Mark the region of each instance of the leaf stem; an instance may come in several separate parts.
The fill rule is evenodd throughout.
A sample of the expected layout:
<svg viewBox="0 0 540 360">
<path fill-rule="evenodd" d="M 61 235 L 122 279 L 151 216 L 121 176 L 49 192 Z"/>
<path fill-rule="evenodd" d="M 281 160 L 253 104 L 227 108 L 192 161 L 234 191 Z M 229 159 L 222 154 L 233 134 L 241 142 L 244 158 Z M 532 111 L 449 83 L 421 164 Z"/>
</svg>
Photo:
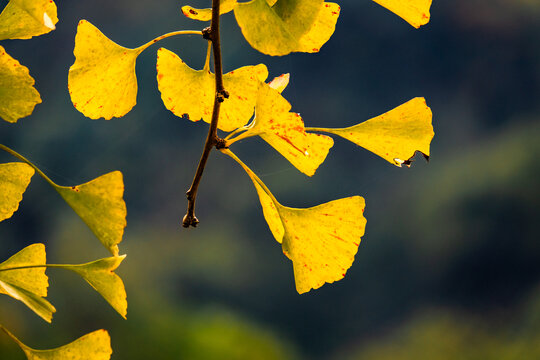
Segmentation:
<svg viewBox="0 0 540 360">
<path fill-rule="evenodd" d="M 44 179 L 51 185 L 54 187 L 58 187 L 59 186 L 55 183 L 38 168 L 31 162 L 23 156 L 18 153 L 17 152 L 2 144 L 0 144 L 0 149 L 5 151 L 12 155 L 13 156 L 24 162 L 30 166 Z"/>
<path fill-rule="evenodd" d="M 275 204 L 277 206 L 281 206 L 281 205 L 274 196 L 265 184 L 247 165 L 242 161 L 231 151 L 227 148 L 223 148 L 225 149 L 220 149 L 221 152 L 227 155 L 237 162 L 246 171 L 250 177 L 251 178 L 257 182 L 265 192 L 272 200 Z"/>
<path fill-rule="evenodd" d="M 217 136 L 217 128 L 221 103 L 228 95 L 223 86 L 223 75 L 221 54 L 219 22 L 220 18 L 220 0 L 212 0 L 212 18 L 210 28 L 203 30 L 203 36 L 212 42 L 212 46 L 214 62 L 215 80 L 215 96 L 212 117 L 208 133 L 200 160 L 191 186 L 186 193 L 188 201 L 187 212 L 183 219 L 182 224 L 186 228 L 191 226 L 196 227 L 199 222 L 195 215 L 195 205 L 198 188 L 210 153 L 213 147 L 224 147 L 224 141 Z"/>
<path fill-rule="evenodd" d="M 239 129 L 240 130 L 246 130 L 242 133 L 241 133 L 235 137 L 231 138 L 230 136 L 234 135 L 237 131 L 234 132 L 228 135 L 230 135 L 225 139 L 226 141 L 226 147 L 228 147 L 234 143 L 240 140 L 259 135 L 260 133 L 261 132 L 254 133 L 256 132 L 250 132 L 249 129 L 243 128 Z"/>
<path fill-rule="evenodd" d="M 210 41 L 208 41 L 208 45 L 206 58 L 205 63 L 203 70 L 209 72 L 210 70 L 210 61 L 212 46 L 212 42 Z"/>
<path fill-rule="evenodd" d="M 307 132 L 329 132 L 330 129 L 326 128 L 318 128 L 310 127 L 306 127 L 305 130 Z M 336 130 L 335 128 L 334 130 Z"/>
<path fill-rule="evenodd" d="M 44 264 L 40 265 L 27 265 L 15 267 L 2 268 L 1 267 L 0 272 L 7 271 L 21 270 L 35 268 L 41 268 L 45 267 L 54 268 L 64 268 L 65 266 L 66 265 L 56 264 Z"/>
<path fill-rule="evenodd" d="M 160 36 L 159 36 L 145 44 L 137 48 L 141 51 L 145 50 L 145 49 L 159 41 L 169 37 L 180 35 L 202 35 L 202 31 L 192 30 L 183 30 L 179 31 L 176 31 L 164 34 Z"/>
</svg>

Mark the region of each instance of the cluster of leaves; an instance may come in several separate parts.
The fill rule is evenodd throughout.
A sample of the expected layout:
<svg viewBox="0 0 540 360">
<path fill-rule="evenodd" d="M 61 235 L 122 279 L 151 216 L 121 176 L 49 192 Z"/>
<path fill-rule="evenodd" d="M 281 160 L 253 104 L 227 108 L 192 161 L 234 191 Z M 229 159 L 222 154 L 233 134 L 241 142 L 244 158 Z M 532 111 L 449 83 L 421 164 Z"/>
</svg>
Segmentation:
<svg viewBox="0 0 540 360">
<path fill-rule="evenodd" d="M 228 134 L 215 145 L 223 153 L 231 157 L 243 167 L 253 182 L 258 194 L 266 221 L 277 242 L 281 244 L 284 253 L 293 263 L 297 292 L 303 293 L 341 279 L 352 264 L 365 228 L 364 199 L 357 195 L 305 209 L 290 208 L 280 204 L 264 183 L 229 149 L 236 141 L 259 135 L 302 173 L 311 176 L 325 159 L 334 140 L 323 133 L 340 136 L 373 152 L 396 166 L 409 165 L 417 150 L 428 157 L 430 143 L 434 133 L 431 123 L 432 113 L 423 98 L 416 98 L 380 116 L 350 127 L 337 129 L 305 127 L 300 115 L 290 111 L 292 106 L 282 95 L 289 81 L 289 74 L 284 74 L 267 83 L 268 69 L 264 64 L 243 67 L 224 74 L 210 72 L 211 49 L 216 59 L 216 51 L 209 37 L 206 62 L 201 70 L 192 69 L 176 54 L 164 48 L 157 50 L 157 83 L 165 107 L 176 115 L 194 121 L 202 120 L 213 125 L 216 106 L 215 97 L 221 97 L 220 111 L 216 127 Z M 166 37 L 185 34 L 204 34 L 198 31 L 180 31 L 163 35 L 135 49 L 126 48 L 115 43 L 88 21 L 82 19 L 78 25 L 74 52 L 76 59 L 69 72 L 68 83 L 71 99 L 76 109 L 91 119 L 122 117 L 136 105 L 137 85 L 135 66 L 138 55 L 153 44 Z M 253 48 L 265 54 L 279 56 L 295 52 L 318 52 L 333 34 L 341 10 L 339 5 L 321 0 L 255 0 L 241 4 L 234 0 L 220 0 L 220 15 L 232 11 L 245 38 Z M 377 0 L 376 2 L 399 15 L 416 27 L 428 22 L 431 0 Z M 207 21 L 212 19 L 212 9 L 201 9 L 185 6 L 181 9 L 184 15 L 194 20 Z M 223 97 L 216 85 L 217 78 L 221 77 L 227 96 Z"/>
<path fill-rule="evenodd" d="M 365 228 L 366 220 L 363 215 L 365 204 L 363 197 L 354 196 L 303 209 L 287 207 L 280 203 L 256 174 L 229 149 L 235 142 L 254 136 L 260 136 L 302 173 L 312 177 L 333 145 L 333 139 L 323 133 L 340 136 L 373 152 L 396 166 L 409 165 L 417 150 L 428 157 L 432 137 L 431 112 L 423 98 L 416 98 L 382 115 L 356 125 L 338 129 L 305 127 L 300 115 L 290 111 L 292 106 L 282 95 L 290 80 L 287 73 L 267 82 L 268 70 L 264 64 L 241 67 L 222 76 L 221 69 L 214 74 L 209 70 L 211 53 L 216 57 L 215 38 L 209 38 L 206 63 L 201 70 L 192 69 L 171 51 L 162 48 L 157 51 L 157 82 L 165 107 L 176 115 L 194 121 L 202 120 L 229 134 L 212 145 L 241 165 L 253 182 L 260 200 L 264 216 L 273 235 L 293 264 L 297 292 L 303 293 L 341 279 L 352 264 Z M 31 162 L 1 143 L 1 148 L 23 162 L 0 164 L 0 221 L 8 219 L 16 210 L 35 171 L 46 180 L 76 212 L 113 256 L 87 263 L 75 265 L 46 264 L 45 246 L 41 244 L 30 245 L 0 264 L 0 292 L 20 301 L 49 323 L 56 309 L 46 300 L 48 281 L 45 270 L 51 267 L 71 270 L 78 274 L 103 296 L 118 313 L 125 318 L 127 310 L 126 294 L 121 280 L 114 272 L 126 255 L 119 256 L 118 245 L 122 239 L 126 213 L 121 172 L 111 172 L 82 185 L 64 187 L 56 184 Z M 128 49 L 113 42 L 88 21 L 82 19 L 78 25 L 74 52 L 75 62 L 69 70 L 68 87 L 74 107 L 91 119 L 122 117 L 136 105 L 137 87 L 135 65 L 138 55 L 153 44 L 170 36 L 192 34 L 204 35 L 204 31 L 177 31 L 163 35 L 135 49 Z M 295 52 L 317 53 L 333 34 L 341 10 L 339 5 L 321 0 L 253 0 L 244 4 L 233 0 L 220 0 L 218 16 L 232 10 L 245 38 L 253 48 L 265 54 L 279 56 Z M 27 69 L 0 48 L 0 117 L 11 123 L 29 115 L 41 100 Z M 57 20 L 55 3 L 50 0 L 11 0 L 0 15 L 0 39 L 26 39 L 52 31 Z M 111 352 L 109 335 L 103 330 L 91 333 L 65 346 L 50 350 L 35 350 L 25 345 L 0 324 L 3 330 L 20 346 L 29 359 L 109 359 Z M 431 0 L 373 0 L 397 14 L 416 27 L 428 23 Z M 200 21 L 215 20 L 215 11 L 184 6 L 181 11 L 189 18 Z M 216 117 L 216 104 L 223 102 L 220 115 Z M 216 86 L 218 79 L 223 82 L 226 92 Z"/>
<path fill-rule="evenodd" d="M 123 198 L 124 187 L 121 173 L 117 171 L 104 175 L 85 184 L 73 186 L 59 186 L 26 158 L 1 143 L 0 148 L 23 162 L 0 163 L 0 222 L 11 217 L 18 208 L 24 192 L 36 172 L 51 185 L 89 227 L 113 256 L 82 264 L 47 264 L 44 244 L 31 244 L 0 264 L 0 293 L 20 301 L 47 322 L 51 322 L 55 307 L 46 300 L 48 285 L 47 268 L 59 268 L 75 272 L 90 284 L 125 319 L 127 312 L 126 294 L 123 282 L 114 272 L 126 256 L 119 256 L 118 244 L 121 242 L 125 225 L 126 207 Z M 40 95 L 34 87 L 34 80 L 29 74 L 29 70 L 14 59 L 0 46 L 0 117 L 6 121 L 14 123 L 19 119 L 31 114 L 36 104 L 41 102 Z M 49 0 L 10 0 L 0 15 L 0 39 L 27 39 L 50 32 L 58 21 L 56 4 Z M 108 360 L 112 352 L 108 333 L 104 329 L 92 332 L 64 346 L 49 350 L 35 350 L 24 344 L 0 323 L 0 328 L 17 343 L 29 359 L 85 359 Z"/>
</svg>

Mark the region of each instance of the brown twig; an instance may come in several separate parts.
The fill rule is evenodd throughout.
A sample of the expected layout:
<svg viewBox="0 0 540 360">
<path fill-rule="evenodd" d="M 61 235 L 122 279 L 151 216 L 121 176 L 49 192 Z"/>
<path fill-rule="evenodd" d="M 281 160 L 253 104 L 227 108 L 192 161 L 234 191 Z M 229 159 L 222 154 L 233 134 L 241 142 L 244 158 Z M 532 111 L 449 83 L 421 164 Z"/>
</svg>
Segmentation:
<svg viewBox="0 0 540 360">
<path fill-rule="evenodd" d="M 212 42 L 212 46 L 214 62 L 215 82 L 215 96 L 212 117 L 208 133 L 202 154 L 191 186 L 186 193 L 188 203 L 187 212 L 183 219 L 182 224 L 186 228 L 191 226 L 196 227 L 199 222 L 194 213 L 198 188 L 210 153 L 213 147 L 223 143 L 223 140 L 217 136 L 217 128 L 221 104 L 228 95 L 223 85 L 223 76 L 221 55 L 219 23 L 220 15 L 220 0 L 212 0 L 212 16 L 210 28 L 203 30 L 203 37 Z"/>
</svg>

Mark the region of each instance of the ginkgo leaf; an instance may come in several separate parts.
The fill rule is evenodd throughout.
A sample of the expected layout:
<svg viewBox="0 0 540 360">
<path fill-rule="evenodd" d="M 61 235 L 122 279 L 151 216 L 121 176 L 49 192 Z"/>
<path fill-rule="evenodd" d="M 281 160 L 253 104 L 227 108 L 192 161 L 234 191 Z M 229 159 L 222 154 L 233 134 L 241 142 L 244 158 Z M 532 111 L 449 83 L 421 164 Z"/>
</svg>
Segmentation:
<svg viewBox="0 0 540 360">
<path fill-rule="evenodd" d="M 337 200 L 306 209 L 293 208 L 284 206 L 279 203 L 260 179 L 228 149 L 223 149 L 222 152 L 230 156 L 240 164 L 251 178 L 257 190 L 265 219 L 276 240 L 282 244 L 283 252 L 293 263 L 296 288 L 299 293 L 304 293 L 310 290 L 319 288 L 326 283 L 331 283 L 342 279 L 352 264 L 360 242 L 365 230 L 366 220 L 363 215 L 365 204 L 364 198 L 355 196 Z"/>
<path fill-rule="evenodd" d="M 293 51 L 301 52 L 314 53 L 320 51 L 320 48 L 330 39 L 334 32 L 335 28 L 341 9 L 339 5 L 335 3 L 329 3 L 325 2 L 322 6 L 316 19 L 310 31 L 302 36 L 299 40 L 299 47 Z"/>
<path fill-rule="evenodd" d="M 122 240 L 123 233 L 126 225 L 126 207 L 123 197 L 124 187 L 122 173 L 118 171 L 115 171 L 110 173 L 103 175 L 87 183 L 80 185 L 67 187 L 55 185 L 54 186 L 57 191 L 87 225 L 107 249 L 114 255 L 118 255 L 118 245 Z"/>
<path fill-rule="evenodd" d="M 147 47 L 143 46 L 135 49 L 125 48 L 108 39 L 99 29 L 86 20 L 81 20 L 78 25 L 74 48 L 75 62 L 69 69 L 68 80 L 68 88 L 74 107 L 88 117 L 93 119 L 104 118 L 108 120 L 114 117 L 121 117 L 131 110 L 136 104 L 137 90 L 137 80 L 135 72 L 136 58 Z"/>
<path fill-rule="evenodd" d="M 187 115 L 191 121 L 197 121 L 202 118 L 205 122 L 211 122 L 215 94 L 215 76 L 207 69 L 195 70 L 186 65 L 177 55 L 167 49 L 161 48 L 158 51 L 157 66 L 157 80 L 162 99 L 166 107 L 177 116 Z M 246 124 L 252 116 L 257 98 L 258 84 L 267 79 L 268 73 L 266 65 L 260 64 L 255 66 L 246 66 L 235 70 L 223 75 L 223 83 L 230 96 L 222 103 L 218 128 L 225 131 L 231 131 Z"/>
<path fill-rule="evenodd" d="M 48 278 L 45 274 L 46 254 L 44 244 L 34 244 L 25 248 L 14 255 L 4 262 L 0 264 L 0 292 L 21 301 L 38 315 L 48 322 L 51 322 L 52 314 L 57 310 L 46 300 L 42 298 L 47 296 Z"/>
<path fill-rule="evenodd" d="M 124 285 L 120 277 L 114 272 L 127 255 L 125 255 L 106 258 L 84 264 L 74 265 L 62 265 L 56 266 L 75 272 L 85 279 L 96 291 L 100 293 L 103 297 L 122 317 L 126 318 L 127 308 L 126 294 Z"/>
<path fill-rule="evenodd" d="M 352 264 L 367 222 L 363 216 L 365 205 L 364 199 L 359 195 L 330 202 L 306 209 L 300 209 L 285 207 L 277 207 L 285 229 L 283 240 L 283 252 L 293 263 L 297 292 L 302 293 L 321 287 L 325 283 L 331 283 L 342 279 Z"/>
<path fill-rule="evenodd" d="M 378 155 L 394 165 L 401 167 L 402 164 L 409 165 L 417 150 L 429 158 L 430 150 L 430 143 L 434 135 L 431 109 L 427 106 L 424 98 L 417 97 L 386 113 L 356 125 L 350 127 L 338 129 L 307 129 L 322 131 L 338 135 Z"/>
<path fill-rule="evenodd" d="M 0 40 L 9 39 L 28 39 L 34 36 L 38 36 L 49 32 L 55 29 L 55 25 L 58 21 L 57 14 L 57 8 L 55 4 L 52 0 L 10 0 L 0 15 Z"/>
<path fill-rule="evenodd" d="M 259 136 L 280 153 L 300 171 L 309 176 L 313 175 L 318 167 L 325 159 L 330 149 L 333 145 L 333 141 L 330 137 L 318 134 L 306 133 L 303 121 L 299 114 L 290 112 L 291 105 L 278 91 L 265 84 L 260 84 L 254 120 L 246 132 L 238 136 L 235 140 L 255 135 Z"/>
<path fill-rule="evenodd" d="M 29 74 L 28 68 L 22 65 L 15 59 L 5 52 L 4 48 L 0 46 L 0 117 L 6 121 L 13 123 L 19 119 L 30 115 L 37 104 L 41 103 L 41 99 L 39 93 L 34 87 L 35 80 Z"/>
<path fill-rule="evenodd" d="M 375 2 L 386 8 L 402 18 L 414 27 L 417 28 L 428 23 L 430 19 L 430 12 L 429 12 L 432 0 L 372 0 Z"/>
<path fill-rule="evenodd" d="M 183 6 L 182 11 L 185 16 L 191 19 L 202 21 L 207 21 L 211 20 L 212 14 L 212 8 L 198 9 L 194 8 L 190 6 Z M 220 0 L 220 15 L 227 13 L 233 10 L 237 4 L 237 0 Z"/>
<path fill-rule="evenodd" d="M 34 173 L 34 169 L 25 163 L 6 163 L 4 164 L 0 164 L 0 221 L 10 218 L 17 209 L 24 193 Z"/>
<path fill-rule="evenodd" d="M 106 330 L 98 330 L 91 333 L 87 334 L 68 344 L 57 348 L 45 350 L 38 350 L 31 348 L 23 343 L 4 327 L 0 325 L 0 328 L 10 336 L 19 346 L 25 354 L 28 360 L 109 360 L 111 356 L 112 352 L 110 344 L 110 336 Z"/>
<path fill-rule="evenodd" d="M 340 9 L 338 5 L 333 3 L 326 3 L 321 0 L 279 0 L 274 4 L 265 0 L 253 0 L 246 3 L 239 3 L 234 10 L 236 19 L 244 36 L 251 46 L 261 52 L 270 55 L 286 55 L 292 52 L 318 52 L 322 46 L 331 36 L 334 31 Z"/>
</svg>

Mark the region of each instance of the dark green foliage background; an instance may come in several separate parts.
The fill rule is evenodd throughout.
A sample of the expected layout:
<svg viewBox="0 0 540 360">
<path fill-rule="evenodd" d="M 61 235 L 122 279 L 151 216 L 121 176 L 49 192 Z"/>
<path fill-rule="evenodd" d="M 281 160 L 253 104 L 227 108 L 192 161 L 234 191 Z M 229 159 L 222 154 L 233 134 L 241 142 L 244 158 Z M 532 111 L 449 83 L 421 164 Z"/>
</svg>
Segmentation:
<svg viewBox="0 0 540 360">
<path fill-rule="evenodd" d="M 175 118 L 161 103 L 155 79 L 156 46 L 143 54 L 138 61 L 139 103 L 126 117 L 109 121 L 86 119 L 72 107 L 67 90 L 67 70 L 73 62 L 73 43 L 78 20 L 85 17 L 118 43 L 133 48 L 160 34 L 177 29 L 201 29 L 204 25 L 185 19 L 178 9 L 186 3 L 173 0 L 58 2 L 60 21 L 55 32 L 29 41 L 6 41 L 2 45 L 31 70 L 44 101 L 31 116 L 14 125 L 0 123 L 0 141 L 30 158 L 60 184 L 78 184 L 114 169 L 124 171 L 129 222 L 120 251 L 129 254 L 119 271 L 126 283 L 129 303 L 128 320 L 124 322 L 102 299 L 73 275 L 50 269 L 50 299 L 59 310 L 50 326 L 7 297 L 0 298 L 0 319 L 32 347 L 54 347 L 100 327 L 110 329 L 116 359 L 519 359 L 540 357 L 540 236 L 538 228 L 540 153 L 540 8 L 536 1 L 486 0 L 433 1 L 431 23 L 417 31 L 372 1 L 341 0 L 342 12 L 335 35 L 318 55 L 296 54 L 281 58 L 266 57 L 252 50 L 242 38 L 231 14 L 223 18 L 224 70 L 261 62 L 267 63 L 272 77 L 290 71 L 292 80 L 285 94 L 309 126 L 349 126 L 384 112 L 416 96 L 424 96 L 433 110 L 435 133 L 430 164 L 418 159 L 411 169 L 399 169 L 339 138 L 328 158 L 312 179 L 303 176 L 262 141 L 249 140 L 234 146 L 242 158 L 257 171 L 279 199 L 288 206 L 309 206 L 358 193 L 366 198 L 367 231 L 354 264 L 343 281 L 300 296 L 295 291 L 291 265 L 268 230 L 249 179 L 231 160 L 214 152 L 201 185 L 197 214 L 202 224 L 195 230 L 182 230 L 180 223 L 186 205 L 184 194 L 192 178 L 205 137 L 207 126 Z M 36 176 L 17 214 L 0 225 L 0 259 L 33 242 L 47 243 L 50 262 L 81 262 L 108 255 L 91 233 L 48 186 Z M 202 40 L 191 37 L 167 40 L 161 45 L 178 53 L 191 67 L 202 68 L 206 47 Z M 0 336 L 0 359 L 23 359 L 23 354 L 4 336 Z M 190 5 L 208 5 L 203 0 Z"/>
</svg>

